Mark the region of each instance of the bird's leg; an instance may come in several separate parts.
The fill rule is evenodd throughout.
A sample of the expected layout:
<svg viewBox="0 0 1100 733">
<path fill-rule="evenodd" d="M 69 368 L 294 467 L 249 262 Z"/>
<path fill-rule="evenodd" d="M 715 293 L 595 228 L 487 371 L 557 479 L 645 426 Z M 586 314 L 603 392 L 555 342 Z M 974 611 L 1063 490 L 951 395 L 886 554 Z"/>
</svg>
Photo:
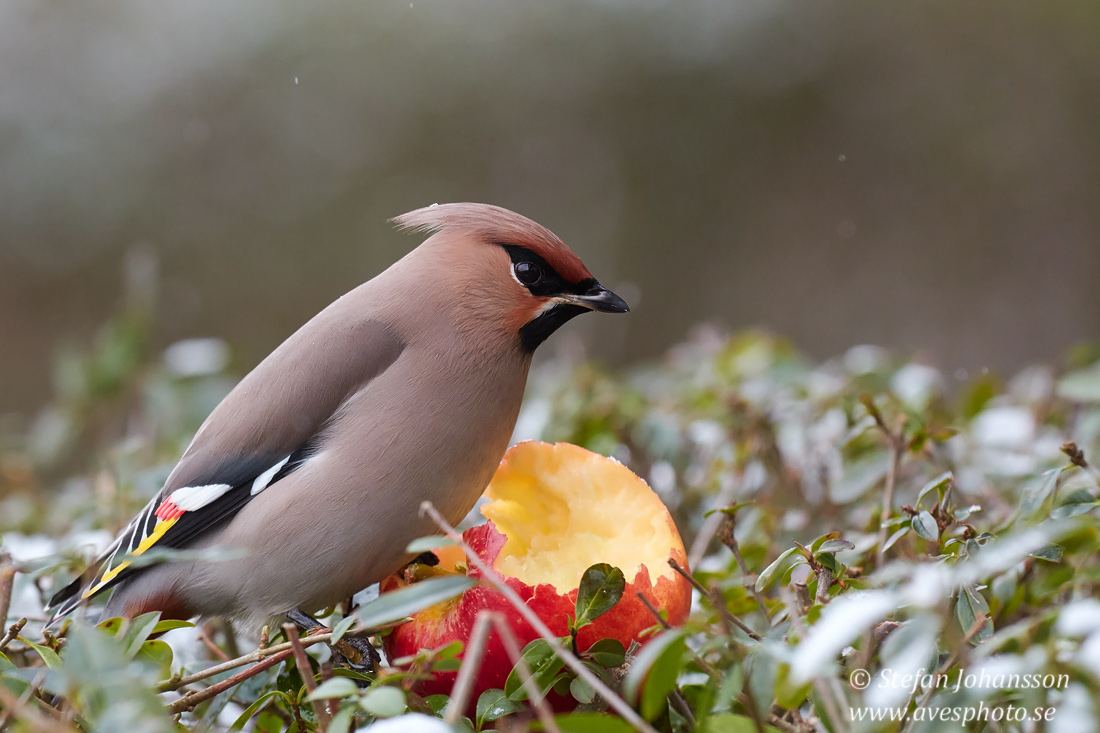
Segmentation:
<svg viewBox="0 0 1100 733">
<path fill-rule="evenodd" d="M 367 638 L 344 636 L 334 645 L 330 644 L 330 648 L 333 654 L 333 662 L 359 672 L 376 672 L 381 660 L 380 655 Z M 301 629 L 309 634 L 327 631 L 326 627 L 318 621 L 299 609 L 292 609 L 286 613 L 287 618 Z"/>
</svg>

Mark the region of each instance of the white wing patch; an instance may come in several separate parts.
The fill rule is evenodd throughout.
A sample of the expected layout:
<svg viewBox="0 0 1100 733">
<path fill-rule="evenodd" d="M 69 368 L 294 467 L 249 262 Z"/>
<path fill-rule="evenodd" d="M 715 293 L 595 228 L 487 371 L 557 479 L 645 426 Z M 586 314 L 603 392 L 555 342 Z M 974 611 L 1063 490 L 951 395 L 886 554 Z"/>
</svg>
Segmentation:
<svg viewBox="0 0 1100 733">
<path fill-rule="evenodd" d="M 219 498 L 233 487 L 228 484 L 211 484 L 207 485 L 183 487 L 174 491 L 169 495 L 168 500 L 179 509 L 185 511 L 193 511 L 203 507 Z"/>
<path fill-rule="evenodd" d="M 292 455 L 288 455 L 279 462 L 258 476 L 253 482 L 250 493 L 253 497 L 267 488 L 271 481 L 280 469 L 284 467 L 290 459 Z"/>
</svg>

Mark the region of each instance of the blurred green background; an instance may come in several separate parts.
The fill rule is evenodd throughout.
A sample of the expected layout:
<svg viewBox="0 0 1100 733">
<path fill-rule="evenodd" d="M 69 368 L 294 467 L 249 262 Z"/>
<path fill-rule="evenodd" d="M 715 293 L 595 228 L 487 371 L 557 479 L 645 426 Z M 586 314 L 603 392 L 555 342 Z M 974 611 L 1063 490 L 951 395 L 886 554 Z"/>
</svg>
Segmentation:
<svg viewBox="0 0 1100 733">
<path fill-rule="evenodd" d="M 29 415 L 50 396 L 52 359 L 61 343 L 83 343 L 120 305 L 124 281 L 155 283 L 153 337 L 160 347 L 189 336 L 217 336 L 234 346 L 236 372 L 244 372 L 319 308 L 387 266 L 416 243 L 388 228 L 386 218 L 432 202 L 475 200 L 509 206 L 544 223 L 572 244 L 599 277 L 632 301 L 629 319 L 583 319 L 549 342 L 552 350 L 585 343 L 596 357 L 618 363 L 658 355 L 702 320 L 733 327 L 762 325 L 787 336 L 813 356 L 828 356 L 865 341 L 917 353 L 952 373 L 1056 359 L 1068 345 L 1100 333 L 1100 5 L 1092 1 L 887 3 L 778 0 L 507 2 L 503 0 L 298 3 L 116 0 L 79 4 L 21 0 L 0 5 L 0 413 Z"/>
</svg>

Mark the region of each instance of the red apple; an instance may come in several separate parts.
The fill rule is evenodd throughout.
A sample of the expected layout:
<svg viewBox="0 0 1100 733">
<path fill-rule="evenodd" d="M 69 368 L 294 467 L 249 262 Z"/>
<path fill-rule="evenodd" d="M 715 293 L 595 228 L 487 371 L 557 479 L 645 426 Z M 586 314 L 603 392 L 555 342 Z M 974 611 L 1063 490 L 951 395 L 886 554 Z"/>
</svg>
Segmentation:
<svg viewBox="0 0 1100 733">
<path fill-rule="evenodd" d="M 645 644 L 642 632 L 655 625 L 655 618 L 637 597 L 639 591 L 675 625 L 682 625 L 690 611 L 690 584 L 667 564 L 670 557 L 686 568 L 686 557 L 682 540 L 665 506 L 645 482 L 620 463 L 574 445 L 525 442 L 510 448 L 484 494 L 490 501 L 481 508 L 489 522 L 465 531 L 462 538 L 482 560 L 491 566 L 557 636 L 567 636 L 583 571 L 596 563 L 607 563 L 623 570 L 627 585 L 619 603 L 578 633 L 578 649 L 583 652 L 601 638 L 618 639 L 627 649 L 633 640 Z M 502 612 L 522 647 L 539 636 L 498 591 L 483 582 L 456 598 L 420 612 L 385 638 L 383 647 L 391 660 L 416 654 L 421 649 L 442 647 L 456 640 L 467 643 L 479 611 L 484 609 Z M 513 664 L 495 632 L 490 636 L 471 701 L 490 688 L 503 688 Z M 466 567 L 466 559 L 460 547 L 437 549 L 441 568 L 480 579 L 477 567 Z M 424 695 L 450 694 L 456 673 L 446 671 L 420 684 L 417 691 Z M 380 585 L 383 593 L 409 584 L 401 575 L 393 575 Z"/>
</svg>

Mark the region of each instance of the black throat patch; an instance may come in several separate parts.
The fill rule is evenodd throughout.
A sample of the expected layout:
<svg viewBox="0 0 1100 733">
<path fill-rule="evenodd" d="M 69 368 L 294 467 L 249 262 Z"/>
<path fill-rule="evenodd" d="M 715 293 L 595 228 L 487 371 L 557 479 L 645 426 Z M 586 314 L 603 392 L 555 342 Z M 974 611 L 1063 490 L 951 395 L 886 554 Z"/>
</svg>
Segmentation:
<svg viewBox="0 0 1100 733">
<path fill-rule="evenodd" d="M 589 311 L 581 306 L 569 304 L 558 304 L 527 323 L 520 330 L 521 344 L 526 351 L 532 352 L 562 325 L 576 316 Z"/>
</svg>

